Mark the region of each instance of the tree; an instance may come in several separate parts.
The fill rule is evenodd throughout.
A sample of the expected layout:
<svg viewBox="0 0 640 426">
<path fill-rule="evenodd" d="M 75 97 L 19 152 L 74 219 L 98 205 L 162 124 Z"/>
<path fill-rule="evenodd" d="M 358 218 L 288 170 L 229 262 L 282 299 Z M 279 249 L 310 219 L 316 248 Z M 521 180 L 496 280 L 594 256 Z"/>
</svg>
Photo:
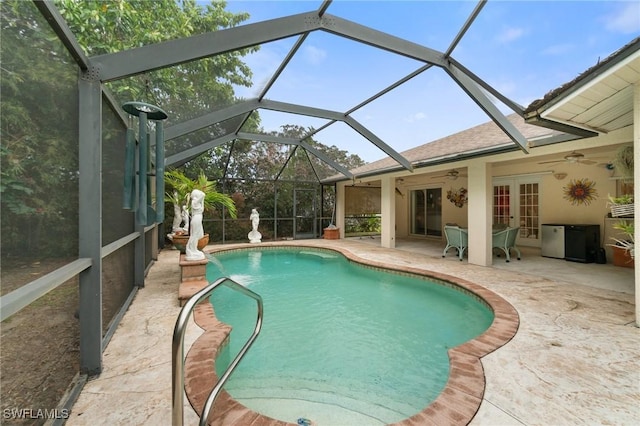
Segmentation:
<svg viewBox="0 0 640 426">
<path fill-rule="evenodd" d="M 123 51 L 136 47 L 186 37 L 236 26 L 250 17 L 247 13 L 235 14 L 226 10 L 226 1 L 213 1 L 204 7 L 193 0 L 136 0 L 132 1 L 116 0 L 105 2 L 78 0 L 56 0 L 56 4 L 81 45 L 90 56 Z M 246 53 L 256 51 L 259 47 L 252 47 L 190 62 L 108 83 L 109 87 L 121 102 L 133 100 L 158 105 L 169 114 L 169 123 L 180 122 L 236 101 L 232 85 L 251 86 L 251 69 L 240 60 Z"/>
<path fill-rule="evenodd" d="M 31 2 L 17 1 L 2 1 L 0 5 L 2 40 L 0 53 L 2 57 L 0 126 L 2 133 L 0 190 L 2 210 L 2 257 L 10 255 L 43 254 L 50 250 L 59 256 L 69 256 L 77 254 L 77 225 L 78 159 L 77 82 L 77 68 L 71 57 L 49 28 L 48 24 Z"/>
</svg>

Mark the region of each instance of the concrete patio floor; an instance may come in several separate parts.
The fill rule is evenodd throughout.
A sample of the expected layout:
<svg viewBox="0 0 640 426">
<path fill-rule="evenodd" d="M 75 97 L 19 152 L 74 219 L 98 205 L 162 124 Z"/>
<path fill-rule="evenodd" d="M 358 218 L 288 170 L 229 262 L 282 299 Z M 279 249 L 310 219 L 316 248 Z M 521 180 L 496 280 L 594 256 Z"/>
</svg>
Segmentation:
<svg viewBox="0 0 640 426">
<path fill-rule="evenodd" d="M 366 259 L 428 270 L 458 277 L 477 283 L 500 295 L 514 306 L 520 317 L 520 327 L 514 338 L 504 346 L 483 358 L 486 385 L 482 404 L 470 425 L 585 425 L 590 424 L 625 425 L 636 424 L 640 417 L 640 329 L 634 326 L 634 270 L 611 265 L 583 264 L 539 257 L 539 249 L 523 249 L 522 261 L 494 258 L 494 267 L 480 267 L 459 261 L 453 254 L 442 259 L 442 245 L 418 240 L 398 241 L 396 250 L 381 248 L 374 237 L 336 240 L 306 240 L 285 242 L 294 245 L 315 245 L 329 248 L 338 246 Z M 101 375 L 87 383 L 72 410 L 67 425 L 171 425 L 171 335 L 180 309 L 177 297 L 180 275 L 177 250 L 163 250 L 104 352 L 104 367 Z M 198 419 L 186 402 L 184 425 L 197 424 Z M 192 325 L 187 335 L 186 348 L 200 335 L 196 325 Z"/>
</svg>

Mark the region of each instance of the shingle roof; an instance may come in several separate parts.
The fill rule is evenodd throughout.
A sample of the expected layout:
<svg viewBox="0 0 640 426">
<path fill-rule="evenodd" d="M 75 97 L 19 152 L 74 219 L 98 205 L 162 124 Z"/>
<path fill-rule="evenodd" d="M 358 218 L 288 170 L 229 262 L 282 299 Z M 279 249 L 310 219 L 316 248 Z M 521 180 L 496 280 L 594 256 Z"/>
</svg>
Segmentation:
<svg viewBox="0 0 640 426">
<path fill-rule="evenodd" d="M 492 121 L 485 123 L 419 146 L 400 153 L 415 167 L 422 163 L 444 161 L 448 158 L 452 160 L 464 154 L 479 153 L 483 151 L 491 152 L 499 148 L 506 150 L 519 150 L 515 143 Z M 514 113 L 506 117 L 522 134 L 527 140 L 544 136 L 555 136 L 563 133 L 534 125 L 527 124 L 522 117 Z M 379 170 L 380 174 L 399 166 L 392 158 L 388 157 L 351 170 L 354 175 L 359 176 L 373 174 Z"/>
</svg>

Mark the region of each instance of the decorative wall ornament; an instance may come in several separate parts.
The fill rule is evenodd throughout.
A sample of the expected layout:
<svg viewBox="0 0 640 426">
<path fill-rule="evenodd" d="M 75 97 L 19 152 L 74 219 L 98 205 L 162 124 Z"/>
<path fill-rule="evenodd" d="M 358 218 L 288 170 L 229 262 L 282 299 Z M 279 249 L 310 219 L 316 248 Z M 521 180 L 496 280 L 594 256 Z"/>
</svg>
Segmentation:
<svg viewBox="0 0 640 426">
<path fill-rule="evenodd" d="M 554 178 L 556 178 L 558 180 L 562 180 L 566 178 L 568 174 L 563 172 L 555 172 L 557 173 L 553 173 Z"/>
<path fill-rule="evenodd" d="M 467 193 L 467 189 L 463 187 L 459 189 L 454 191 L 453 188 L 447 191 L 447 199 L 455 205 L 461 209 L 468 200 Z"/>
<path fill-rule="evenodd" d="M 573 179 L 563 188 L 564 194 L 564 198 L 570 201 L 574 205 L 588 205 L 597 198 L 598 194 L 595 188 L 595 182 L 587 178 L 581 179 Z"/>
</svg>

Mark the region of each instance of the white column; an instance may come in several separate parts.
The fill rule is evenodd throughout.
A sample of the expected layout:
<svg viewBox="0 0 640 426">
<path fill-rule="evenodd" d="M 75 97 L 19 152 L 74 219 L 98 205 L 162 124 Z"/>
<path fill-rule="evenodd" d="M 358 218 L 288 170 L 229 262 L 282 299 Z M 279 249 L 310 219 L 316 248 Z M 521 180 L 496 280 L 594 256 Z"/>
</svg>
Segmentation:
<svg viewBox="0 0 640 426">
<path fill-rule="evenodd" d="M 381 180 L 381 246 L 388 248 L 395 248 L 396 236 L 395 191 L 395 177 L 383 176 Z"/>
<path fill-rule="evenodd" d="M 491 165 L 482 160 L 476 160 L 469 163 L 468 168 L 468 228 L 469 236 L 468 263 L 484 266 L 490 266 L 492 262 L 491 237 L 492 210 L 492 188 Z"/>
<path fill-rule="evenodd" d="M 633 129 L 634 165 L 636 160 L 640 160 L 640 81 L 634 84 L 633 111 Z M 640 327 L 640 261 L 638 263 L 637 252 L 634 258 L 635 270 L 635 317 L 636 325 Z M 640 184 L 634 184 L 634 209 L 636 212 L 635 206 L 640 198 Z M 634 242 L 637 238 L 638 234 L 637 230 L 640 223 L 638 219 L 638 214 L 634 215 Z M 640 168 L 634 168 L 634 182 L 640 183 Z"/>
<path fill-rule="evenodd" d="M 336 186 L 336 196 L 335 204 L 336 202 L 335 222 L 335 226 L 339 228 L 340 238 L 344 238 L 345 230 L 345 183 L 339 182 Z"/>
</svg>

